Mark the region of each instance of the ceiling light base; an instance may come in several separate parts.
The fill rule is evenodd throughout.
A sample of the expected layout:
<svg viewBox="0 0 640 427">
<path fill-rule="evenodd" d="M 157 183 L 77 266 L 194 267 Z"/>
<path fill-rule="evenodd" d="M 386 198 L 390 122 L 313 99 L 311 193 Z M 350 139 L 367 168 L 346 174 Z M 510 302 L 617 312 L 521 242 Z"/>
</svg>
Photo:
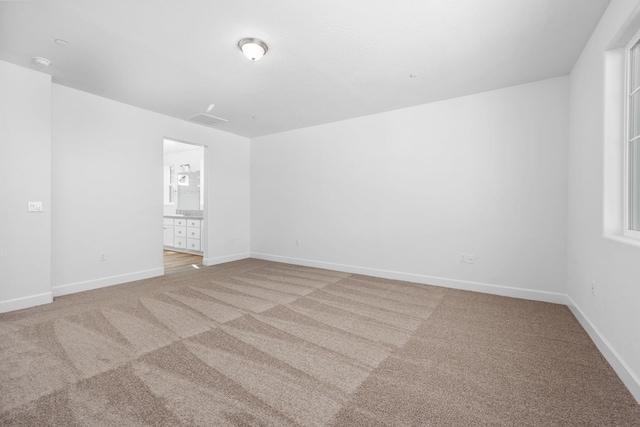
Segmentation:
<svg viewBox="0 0 640 427">
<path fill-rule="evenodd" d="M 238 42 L 238 46 L 242 51 L 247 58 L 253 61 L 259 60 L 268 52 L 268 47 L 265 42 L 259 39 L 253 38 L 244 38 Z"/>
</svg>

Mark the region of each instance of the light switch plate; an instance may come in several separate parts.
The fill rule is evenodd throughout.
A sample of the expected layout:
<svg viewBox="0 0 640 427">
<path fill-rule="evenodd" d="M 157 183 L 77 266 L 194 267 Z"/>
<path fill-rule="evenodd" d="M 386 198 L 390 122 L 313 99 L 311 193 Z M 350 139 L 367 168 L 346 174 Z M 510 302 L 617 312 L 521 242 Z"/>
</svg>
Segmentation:
<svg viewBox="0 0 640 427">
<path fill-rule="evenodd" d="M 43 208 L 42 207 L 42 202 L 28 202 L 28 211 L 31 212 L 42 212 Z"/>
</svg>

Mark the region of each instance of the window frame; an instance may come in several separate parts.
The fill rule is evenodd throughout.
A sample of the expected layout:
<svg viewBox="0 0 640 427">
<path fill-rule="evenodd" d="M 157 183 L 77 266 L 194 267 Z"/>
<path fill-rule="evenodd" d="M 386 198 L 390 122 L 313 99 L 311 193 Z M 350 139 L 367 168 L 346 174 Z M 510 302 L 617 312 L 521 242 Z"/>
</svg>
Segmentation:
<svg viewBox="0 0 640 427">
<path fill-rule="evenodd" d="M 623 172 L 623 225 L 622 230 L 624 236 L 640 240 L 640 230 L 635 230 L 631 228 L 631 189 L 632 175 L 635 171 L 631 170 L 630 153 L 630 147 L 632 140 L 632 136 L 630 130 L 630 125 L 632 109 L 632 95 L 640 93 L 640 85 L 632 94 L 632 66 L 634 65 L 632 59 L 632 50 L 636 45 L 640 43 L 640 31 L 638 31 L 625 46 L 625 61 L 624 68 L 625 72 L 624 107 L 624 111 Z M 634 173 L 640 176 L 640 169 Z M 638 141 L 639 135 L 634 138 Z M 636 61 L 639 66 L 640 61 Z"/>
</svg>

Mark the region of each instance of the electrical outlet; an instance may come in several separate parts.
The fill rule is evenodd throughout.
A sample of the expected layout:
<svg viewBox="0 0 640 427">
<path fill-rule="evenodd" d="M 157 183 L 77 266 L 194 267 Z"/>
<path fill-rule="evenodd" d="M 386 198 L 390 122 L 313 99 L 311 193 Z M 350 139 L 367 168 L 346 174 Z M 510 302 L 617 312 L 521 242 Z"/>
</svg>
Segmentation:
<svg viewBox="0 0 640 427">
<path fill-rule="evenodd" d="M 100 252 L 99 259 L 99 261 L 105 261 L 107 260 L 106 255 L 106 253 L 104 252 Z"/>
<path fill-rule="evenodd" d="M 464 253 L 460 253 L 459 258 L 459 262 L 464 263 L 468 262 L 467 261 L 467 255 Z"/>
<path fill-rule="evenodd" d="M 471 254 L 468 254 L 467 257 L 467 263 L 472 264 L 476 263 L 475 262 L 475 255 Z"/>
</svg>

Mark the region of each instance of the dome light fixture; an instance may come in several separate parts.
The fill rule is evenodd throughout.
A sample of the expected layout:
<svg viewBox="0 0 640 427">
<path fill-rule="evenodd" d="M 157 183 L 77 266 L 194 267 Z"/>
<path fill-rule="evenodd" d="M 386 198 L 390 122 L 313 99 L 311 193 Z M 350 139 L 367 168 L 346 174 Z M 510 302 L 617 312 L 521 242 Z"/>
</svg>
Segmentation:
<svg viewBox="0 0 640 427">
<path fill-rule="evenodd" d="M 256 61 L 259 60 L 267 53 L 268 49 L 266 43 L 261 40 L 254 38 L 244 38 L 238 42 L 238 46 L 242 51 L 246 57 L 252 61 Z"/>
</svg>

